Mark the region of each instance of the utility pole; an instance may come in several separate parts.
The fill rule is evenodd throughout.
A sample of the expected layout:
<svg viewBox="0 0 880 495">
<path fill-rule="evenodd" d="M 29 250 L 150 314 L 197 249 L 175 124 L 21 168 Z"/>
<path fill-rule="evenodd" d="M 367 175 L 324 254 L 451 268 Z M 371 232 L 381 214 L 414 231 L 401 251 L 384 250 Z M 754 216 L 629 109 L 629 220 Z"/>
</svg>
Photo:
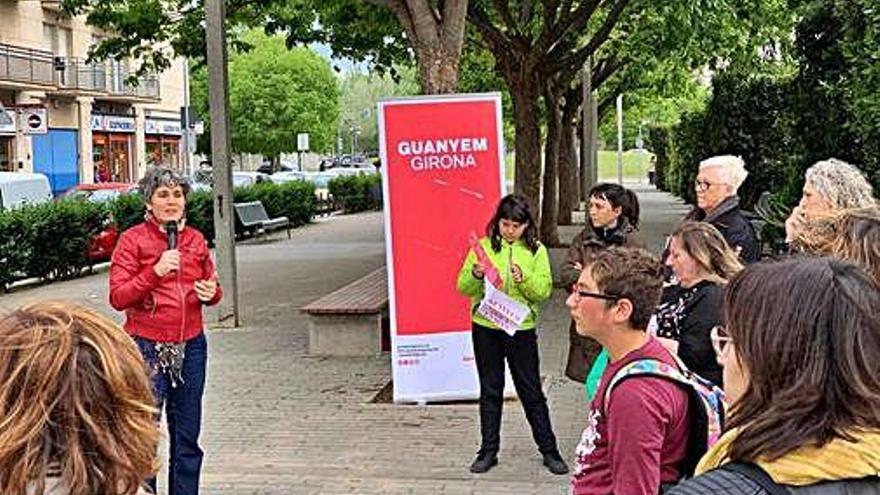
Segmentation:
<svg viewBox="0 0 880 495">
<path fill-rule="evenodd" d="M 618 182 L 621 186 L 623 183 L 623 99 L 622 95 L 618 95 L 616 100 L 617 120 L 617 136 L 618 140 L 617 161 Z"/>
<path fill-rule="evenodd" d="M 580 197 L 583 202 L 588 201 L 588 194 L 590 190 L 598 181 L 597 130 L 597 102 L 592 90 L 592 57 L 589 57 L 583 69 L 582 76 L 582 84 L 583 98 L 582 111 L 583 133 L 581 141 L 581 192 Z"/>
<path fill-rule="evenodd" d="M 205 4 L 207 27 L 206 31 L 209 84 L 209 98 L 211 129 L 211 158 L 213 170 L 214 216 L 216 254 L 218 278 L 224 291 L 224 297 L 218 305 L 219 321 L 233 327 L 239 326 L 239 306 L 237 284 L 237 269 L 235 248 L 232 185 L 232 175 L 230 159 L 230 151 L 227 50 L 225 31 L 225 0 L 207 0 Z"/>
<path fill-rule="evenodd" d="M 191 126 L 192 120 L 190 101 L 189 74 L 188 58 L 183 58 L 184 90 L 184 109 L 182 123 L 182 134 L 184 149 L 184 165 L 183 169 L 191 179 L 194 174 L 193 159 L 191 151 L 194 147 L 192 142 L 194 138 L 193 130 Z"/>
</svg>

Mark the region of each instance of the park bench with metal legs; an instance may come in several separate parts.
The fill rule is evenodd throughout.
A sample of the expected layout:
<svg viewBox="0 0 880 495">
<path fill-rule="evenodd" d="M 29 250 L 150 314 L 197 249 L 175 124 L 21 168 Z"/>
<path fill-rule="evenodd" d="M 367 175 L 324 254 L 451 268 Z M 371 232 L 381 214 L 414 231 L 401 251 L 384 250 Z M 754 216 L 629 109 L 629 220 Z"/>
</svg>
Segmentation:
<svg viewBox="0 0 880 495">
<path fill-rule="evenodd" d="M 254 202 L 235 203 L 234 207 L 239 223 L 243 227 L 242 231 L 251 235 L 264 233 L 283 228 L 287 229 L 287 237 L 291 238 L 290 229 L 290 220 L 285 216 L 274 218 L 269 217 L 263 205 L 260 201 L 252 201 Z"/>
<path fill-rule="evenodd" d="M 383 267 L 303 307 L 301 311 L 309 316 L 309 353 L 321 355 L 354 356 L 376 355 L 382 352 L 382 340 L 383 318 L 387 317 L 388 302 L 387 281 L 387 269 Z"/>
</svg>

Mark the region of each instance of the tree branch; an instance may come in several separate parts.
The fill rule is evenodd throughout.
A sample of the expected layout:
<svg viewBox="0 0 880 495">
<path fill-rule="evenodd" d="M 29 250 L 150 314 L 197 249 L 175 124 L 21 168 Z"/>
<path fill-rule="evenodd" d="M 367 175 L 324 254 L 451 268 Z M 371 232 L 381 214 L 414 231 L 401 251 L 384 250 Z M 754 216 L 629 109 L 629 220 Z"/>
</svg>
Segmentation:
<svg viewBox="0 0 880 495">
<path fill-rule="evenodd" d="M 442 42 L 448 52 L 460 54 L 464 39 L 464 35 L 466 27 L 468 0 L 446 0 L 444 3 L 442 13 L 443 20 L 442 25 Z"/>
<path fill-rule="evenodd" d="M 561 68 L 567 65 L 581 66 L 589 56 L 596 52 L 608 39 L 610 35 L 630 1 L 631 0 L 616 0 L 616 2 L 610 10 L 601 27 L 585 46 L 576 52 L 567 56 L 560 57 L 556 65 Z"/>
<path fill-rule="evenodd" d="M 493 0 L 492 3 L 495 8 L 498 12 L 502 20 L 506 26 L 510 31 L 517 31 L 518 27 L 518 23 L 514 20 L 510 11 L 507 0 Z"/>
<path fill-rule="evenodd" d="M 573 11 L 569 9 L 563 11 L 565 15 L 561 16 L 558 24 L 550 39 L 543 40 L 543 43 L 538 47 L 542 53 L 546 53 L 552 58 L 556 58 L 560 56 L 559 50 L 556 48 L 561 40 L 565 39 L 569 32 L 575 32 L 583 30 L 589 20 L 595 12 L 602 0 L 589 0 Z"/>
<path fill-rule="evenodd" d="M 509 38 L 495 26 L 494 26 L 486 13 L 472 2 L 468 2 L 468 17 L 481 34 L 486 43 L 492 45 L 491 51 L 495 53 L 509 53 L 513 52 L 515 47 L 510 38 Z"/>
</svg>

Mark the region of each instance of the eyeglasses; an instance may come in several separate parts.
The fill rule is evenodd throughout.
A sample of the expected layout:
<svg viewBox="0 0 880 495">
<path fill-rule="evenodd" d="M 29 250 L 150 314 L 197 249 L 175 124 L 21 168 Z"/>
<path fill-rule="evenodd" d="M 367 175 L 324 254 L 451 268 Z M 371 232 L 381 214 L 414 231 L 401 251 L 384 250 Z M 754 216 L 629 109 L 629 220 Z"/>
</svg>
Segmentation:
<svg viewBox="0 0 880 495">
<path fill-rule="evenodd" d="M 711 187 L 718 184 L 709 182 L 705 180 L 701 179 L 697 179 L 694 183 L 696 190 L 700 192 L 705 192 Z"/>
<path fill-rule="evenodd" d="M 617 301 L 621 298 L 618 296 L 608 294 L 593 292 L 579 290 L 578 286 L 576 284 L 572 286 L 572 293 L 577 294 L 581 298 L 592 298 L 611 301 Z"/>
<path fill-rule="evenodd" d="M 721 357 L 730 342 L 732 342 L 732 338 L 728 335 L 725 327 L 720 325 L 719 325 L 712 328 L 710 332 L 710 339 L 715 353 L 717 357 Z"/>
</svg>

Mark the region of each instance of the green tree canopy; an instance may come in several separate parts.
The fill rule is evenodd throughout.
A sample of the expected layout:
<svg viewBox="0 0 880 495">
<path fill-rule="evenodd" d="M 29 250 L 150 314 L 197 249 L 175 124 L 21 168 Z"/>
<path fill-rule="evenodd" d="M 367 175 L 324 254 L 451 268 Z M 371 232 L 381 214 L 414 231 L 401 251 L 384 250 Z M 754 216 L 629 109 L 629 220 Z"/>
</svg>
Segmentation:
<svg viewBox="0 0 880 495">
<path fill-rule="evenodd" d="M 415 95 L 419 93 L 419 86 L 415 70 L 410 67 L 396 67 L 397 82 L 388 74 L 366 74 L 355 72 L 349 73 L 343 76 L 340 82 L 341 90 L 341 116 L 339 122 L 339 135 L 347 146 L 343 147 L 343 152 L 351 149 L 352 128 L 359 129 L 358 151 L 371 151 L 378 150 L 378 122 L 376 114 L 377 104 L 381 98 L 387 97 Z"/>
<path fill-rule="evenodd" d="M 288 50 L 282 37 L 271 37 L 253 30 L 241 38 L 254 48 L 232 54 L 229 61 L 231 134 L 233 149 L 237 152 L 252 153 L 275 157 L 282 153 L 296 151 L 298 133 L 309 133 L 311 151 L 328 152 L 333 149 L 340 112 L 340 97 L 337 80 L 328 62 L 307 47 Z M 193 72 L 192 90 L 193 104 L 202 119 L 208 122 L 207 86 L 206 73 L 202 68 Z"/>
</svg>

